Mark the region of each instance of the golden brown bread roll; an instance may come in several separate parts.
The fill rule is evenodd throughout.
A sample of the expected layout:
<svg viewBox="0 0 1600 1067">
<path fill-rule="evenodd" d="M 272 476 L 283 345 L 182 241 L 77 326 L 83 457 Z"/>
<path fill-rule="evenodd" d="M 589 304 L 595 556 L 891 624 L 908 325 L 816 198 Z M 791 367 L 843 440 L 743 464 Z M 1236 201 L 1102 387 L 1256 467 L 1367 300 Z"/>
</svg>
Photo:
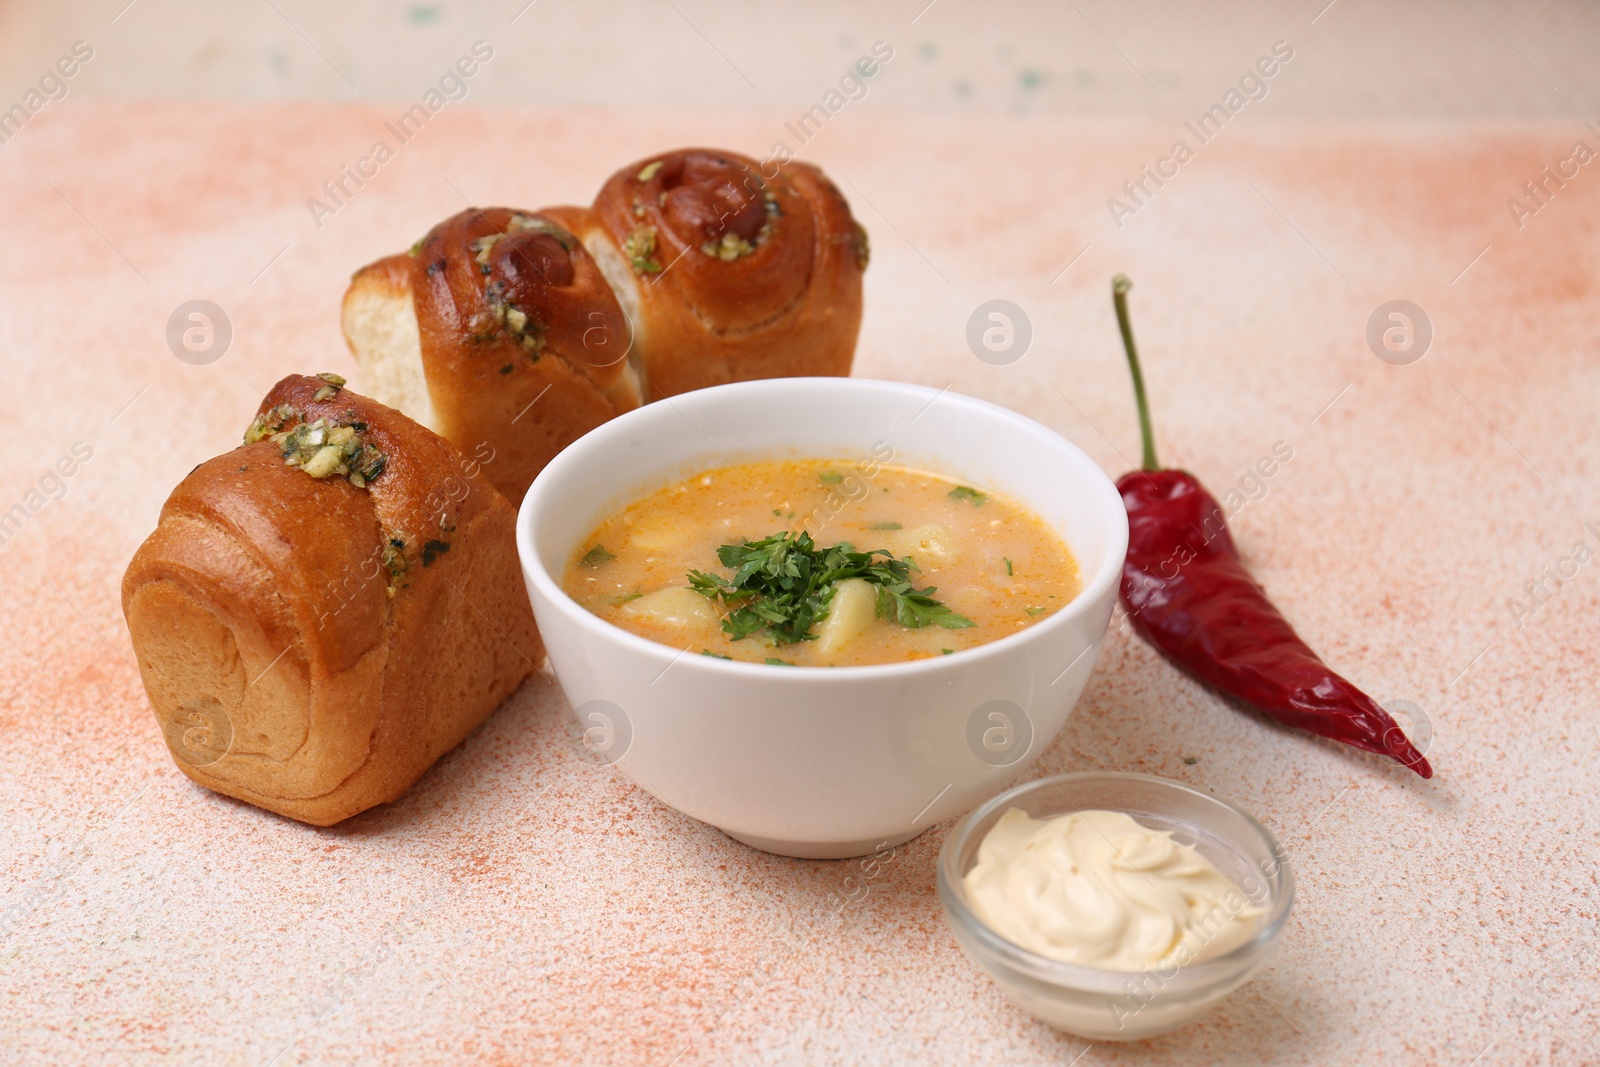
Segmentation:
<svg viewBox="0 0 1600 1067">
<path fill-rule="evenodd" d="M 714 149 L 686 149 L 648 157 L 615 173 L 598 193 L 589 225 L 577 231 L 614 290 L 634 327 L 634 344 L 643 367 L 648 400 L 732 381 L 784 376 L 849 375 L 861 317 L 862 275 L 868 260 L 867 238 L 839 192 L 817 167 L 793 162 L 768 168 L 747 157 Z"/>
<path fill-rule="evenodd" d="M 860 321 L 868 241 L 837 189 L 814 167 L 799 163 L 764 166 L 737 154 L 706 149 L 688 149 L 651 157 L 613 175 L 590 209 L 566 207 L 525 212 L 502 208 L 469 209 L 443 222 L 409 252 L 384 258 L 356 272 L 342 304 L 345 338 L 362 367 L 363 386 L 375 399 L 400 409 L 470 453 L 487 450 L 497 457 L 484 468 L 491 481 L 516 505 L 537 473 L 564 445 L 600 423 L 643 402 L 714 384 L 763 377 L 849 374 Z"/>
<path fill-rule="evenodd" d="M 343 301 L 343 326 L 348 343 L 362 366 L 363 386 L 379 401 L 400 408 L 468 453 L 493 453 L 483 472 L 515 504 L 538 472 L 567 443 L 608 419 L 640 404 L 640 386 L 629 358 L 629 327 L 611 290 L 572 231 L 589 225 L 586 208 L 556 208 L 535 212 L 490 208 L 465 210 L 439 224 L 409 252 L 381 259 L 356 273 Z"/>
<path fill-rule="evenodd" d="M 200 785 L 310 824 L 328 825 L 396 797 L 489 715 L 536 667 L 544 654 L 521 579 L 514 541 L 515 511 L 470 461 L 444 440 L 394 410 L 341 388 L 342 378 L 286 377 L 265 398 L 243 446 L 199 465 L 176 487 L 124 576 L 121 599 L 147 693 L 179 769 Z"/>
</svg>

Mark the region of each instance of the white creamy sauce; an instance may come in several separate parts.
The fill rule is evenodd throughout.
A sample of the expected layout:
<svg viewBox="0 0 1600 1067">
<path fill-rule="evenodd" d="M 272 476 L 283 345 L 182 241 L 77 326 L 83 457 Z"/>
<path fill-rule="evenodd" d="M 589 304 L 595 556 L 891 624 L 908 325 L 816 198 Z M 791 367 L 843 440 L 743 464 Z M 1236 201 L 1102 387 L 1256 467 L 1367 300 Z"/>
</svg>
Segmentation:
<svg viewBox="0 0 1600 1067">
<path fill-rule="evenodd" d="M 1251 938 L 1265 909 L 1254 906 L 1230 880 L 1192 846 L 1176 843 L 1168 832 L 1148 828 L 1123 812 L 1083 811 L 1040 821 L 1013 807 L 1001 817 L 980 844 L 977 863 L 965 876 L 965 888 L 979 918 L 1000 936 L 1042 956 L 1077 965 L 1115 970 L 1139 971 L 1173 963 L 1181 965 L 1221 956 Z"/>
</svg>

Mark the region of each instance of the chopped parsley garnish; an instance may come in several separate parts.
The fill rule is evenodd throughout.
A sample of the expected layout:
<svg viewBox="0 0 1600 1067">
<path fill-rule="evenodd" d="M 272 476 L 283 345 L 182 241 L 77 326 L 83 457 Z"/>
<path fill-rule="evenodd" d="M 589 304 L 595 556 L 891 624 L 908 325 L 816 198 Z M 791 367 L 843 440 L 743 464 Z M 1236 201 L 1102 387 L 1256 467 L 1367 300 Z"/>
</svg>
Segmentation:
<svg viewBox="0 0 1600 1067">
<path fill-rule="evenodd" d="M 1014 571 L 1012 562 L 1008 557 L 1003 557 L 1003 559 L 1007 575 L 1010 576 L 1014 575 Z"/>
<path fill-rule="evenodd" d="M 313 394 L 312 401 L 321 401 L 337 395 L 346 383 L 346 379 L 339 375 L 331 372 L 323 372 L 314 376 L 326 383 Z"/>
<path fill-rule="evenodd" d="M 597 568 L 614 560 L 616 556 L 597 543 L 579 561 L 580 566 L 591 568 Z"/>
<path fill-rule="evenodd" d="M 825 471 L 818 474 L 819 480 L 824 484 L 832 485 L 842 482 L 842 476 L 839 472 L 833 471 Z"/>
<path fill-rule="evenodd" d="M 950 499 L 958 501 L 966 499 L 976 507 L 981 507 L 987 500 L 987 494 L 967 486 L 957 486 L 949 491 L 947 495 Z"/>
<path fill-rule="evenodd" d="M 722 660 L 732 660 L 732 657 L 714 652 L 708 649 L 701 649 L 701 655 Z"/>
<path fill-rule="evenodd" d="M 365 441 L 366 423 L 355 419 L 355 411 L 346 411 L 342 422 L 320 418 L 306 423 L 305 413 L 287 404 L 281 404 L 257 416 L 246 431 L 244 442 L 249 445 L 267 438 L 279 446 L 284 463 L 299 468 L 312 477 L 322 479 L 336 475 L 346 477 L 356 488 L 363 488 L 387 467 L 384 452 Z M 312 399 L 322 400 L 337 393 L 345 381 L 337 375 L 324 374 L 316 376 L 327 383 L 317 390 Z"/>
<path fill-rule="evenodd" d="M 767 657 L 764 661 L 766 665 L 789 666 L 793 666 L 795 665 L 778 657 Z"/>
<path fill-rule="evenodd" d="M 632 231 L 624 243 L 622 251 L 636 271 L 643 273 L 659 273 L 662 269 L 660 263 L 652 257 L 657 247 L 657 230 L 653 227 L 645 226 Z"/>
<path fill-rule="evenodd" d="M 409 569 L 409 564 L 404 555 L 406 543 L 402 538 L 392 537 L 382 551 L 382 560 L 391 577 L 387 585 L 387 593 L 392 596 L 397 585 Z"/>
<path fill-rule="evenodd" d="M 709 241 L 701 244 L 701 251 L 706 255 L 728 263 L 754 252 L 756 245 L 733 232 L 725 232 L 719 241 Z M 761 235 L 757 236 L 758 243 Z"/>
<path fill-rule="evenodd" d="M 943 655 L 949 655 L 953 654 L 954 650 L 952 649 L 946 648 L 941 650 Z"/>
<path fill-rule="evenodd" d="M 1038 606 L 1030 606 L 1025 609 L 1027 615 L 1031 617 L 1036 617 L 1046 611 L 1046 608 Z"/>
<path fill-rule="evenodd" d="M 899 530 L 903 528 L 902 523 L 889 521 L 891 522 L 882 522 L 872 523 L 867 526 L 867 529 L 875 531 L 886 531 Z"/>
<path fill-rule="evenodd" d="M 825 549 L 818 548 L 808 532 L 774 534 L 762 540 L 718 548 L 720 563 L 734 572 L 731 578 L 694 570 L 687 572 L 691 587 L 712 600 L 721 599 L 730 609 L 721 628 L 736 641 L 765 631 L 778 646 L 817 638 L 811 629 L 827 617 L 839 581 L 863 578 L 877 587 L 876 615 L 910 629 L 935 624 L 950 630 L 974 626 L 973 622 L 933 598 L 936 588 L 914 589 L 910 573 L 918 568 L 909 558 L 897 559 L 885 549 L 863 552 L 844 542 Z"/>
</svg>

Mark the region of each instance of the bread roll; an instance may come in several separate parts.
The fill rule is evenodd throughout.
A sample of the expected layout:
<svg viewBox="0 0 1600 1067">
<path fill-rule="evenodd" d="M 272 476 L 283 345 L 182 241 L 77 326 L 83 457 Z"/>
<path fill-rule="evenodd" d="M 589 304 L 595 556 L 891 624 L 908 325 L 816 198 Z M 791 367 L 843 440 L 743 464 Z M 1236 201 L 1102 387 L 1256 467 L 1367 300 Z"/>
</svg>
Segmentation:
<svg viewBox="0 0 1600 1067">
<path fill-rule="evenodd" d="M 362 367 L 363 385 L 377 400 L 403 410 L 468 454 L 493 456 L 483 464 L 486 476 L 512 503 L 519 503 L 531 480 L 562 447 L 595 426 L 640 403 L 640 385 L 629 356 L 630 328 L 612 291 L 572 231 L 590 226 L 587 209 L 557 208 L 534 212 L 492 208 L 466 210 L 440 223 L 408 252 L 378 260 L 356 273 L 342 303 L 345 339 Z"/>
<path fill-rule="evenodd" d="M 469 454 L 488 456 L 485 474 L 516 505 L 537 473 L 568 441 L 644 401 L 727 382 L 766 377 L 849 374 L 859 327 L 868 242 L 841 195 L 817 168 L 799 163 L 766 166 L 731 152 L 688 148 L 638 162 L 612 176 L 590 208 L 470 209 L 444 221 L 408 252 L 379 260 L 356 273 L 342 303 L 345 338 L 362 367 L 363 385 L 376 399 L 406 412 Z"/>
<path fill-rule="evenodd" d="M 179 770 L 202 786 L 307 823 L 326 826 L 396 797 L 490 714 L 543 659 L 543 649 L 521 580 L 514 542 L 515 511 L 460 451 L 400 413 L 342 388 L 342 378 L 286 377 L 265 398 L 243 446 L 199 465 L 176 487 L 124 576 L 121 599 L 146 690 Z"/>
<path fill-rule="evenodd" d="M 802 163 L 764 166 L 736 153 L 710 149 L 686 149 L 648 157 L 612 175 L 597 196 L 592 216 L 576 230 L 617 295 L 634 328 L 634 341 L 651 399 L 733 381 L 786 376 L 849 375 L 862 312 L 862 273 L 868 263 L 868 241 L 841 194 L 818 168 Z"/>
</svg>

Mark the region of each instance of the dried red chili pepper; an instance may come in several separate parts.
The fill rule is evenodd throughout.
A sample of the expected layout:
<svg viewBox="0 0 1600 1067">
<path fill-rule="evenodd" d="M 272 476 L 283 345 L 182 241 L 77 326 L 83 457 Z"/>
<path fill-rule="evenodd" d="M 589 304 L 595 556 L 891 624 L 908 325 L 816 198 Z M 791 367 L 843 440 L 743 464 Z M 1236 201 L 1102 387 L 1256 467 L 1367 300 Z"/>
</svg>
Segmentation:
<svg viewBox="0 0 1600 1067">
<path fill-rule="evenodd" d="M 1388 755 L 1427 779 L 1433 775 L 1429 764 L 1385 709 L 1321 661 L 1268 599 L 1241 562 L 1217 500 L 1187 471 L 1161 468 L 1157 462 L 1147 401 L 1125 299 L 1132 283 L 1120 273 L 1113 280 L 1113 300 L 1133 379 L 1143 442 L 1142 469 L 1125 474 L 1117 483 L 1129 516 L 1129 543 L 1120 594 L 1136 632 L 1196 678 L 1256 707 L 1280 721 L 1365 750 Z"/>
</svg>

